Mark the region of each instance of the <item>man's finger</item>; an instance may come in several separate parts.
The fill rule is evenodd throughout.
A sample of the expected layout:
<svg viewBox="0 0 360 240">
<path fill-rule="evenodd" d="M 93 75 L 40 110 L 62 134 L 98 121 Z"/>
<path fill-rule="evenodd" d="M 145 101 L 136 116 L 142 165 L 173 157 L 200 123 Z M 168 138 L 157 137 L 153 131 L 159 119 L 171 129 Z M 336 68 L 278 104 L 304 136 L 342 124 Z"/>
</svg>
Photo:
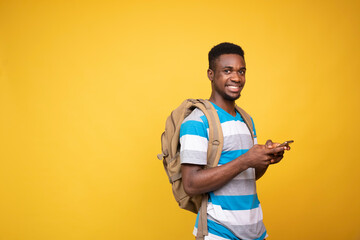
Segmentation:
<svg viewBox="0 0 360 240">
<path fill-rule="evenodd" d="M 272 139 L 271 141 L 270 139 L 266 141 L 265 146 L 268 148 L 272 148 L 273 146 L 273 144 Z"/>
<path fill-rule="evenodd" d="M 267 149 L 269 150 L 269 154 L 273 154 L 276 155 L 281 152 L 285 152 L 283 151 L 286 150 L 286 147 L 276 147 L 278 148 Z"/>
</svg>

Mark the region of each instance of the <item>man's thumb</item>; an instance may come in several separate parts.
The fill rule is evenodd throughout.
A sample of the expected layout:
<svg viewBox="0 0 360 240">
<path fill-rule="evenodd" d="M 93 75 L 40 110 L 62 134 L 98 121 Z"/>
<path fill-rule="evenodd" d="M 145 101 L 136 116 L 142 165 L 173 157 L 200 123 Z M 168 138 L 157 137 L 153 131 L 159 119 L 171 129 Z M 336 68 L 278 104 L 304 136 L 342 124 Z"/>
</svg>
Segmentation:
<svg viewBox="0 0 360 240">
<path fill-rule="evenodd" d="M 271 141 L 270 139 L 266 141 L 265 146 L 268 148 L 273 148 L 273 144 L 272 139 Z"/>
</svg>

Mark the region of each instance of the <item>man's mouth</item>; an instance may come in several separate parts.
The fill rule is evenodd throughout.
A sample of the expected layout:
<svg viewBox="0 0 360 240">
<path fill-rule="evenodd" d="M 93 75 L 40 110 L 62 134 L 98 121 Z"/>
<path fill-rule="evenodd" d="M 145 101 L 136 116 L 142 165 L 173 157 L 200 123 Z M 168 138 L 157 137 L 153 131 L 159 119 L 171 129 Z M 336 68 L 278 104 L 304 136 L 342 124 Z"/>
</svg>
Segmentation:
<svg viewBox="0 0 360 240">
<path fill-rule="evenodd" d="M 229 85 L 225 87 L 229 88 L 229 90 L 233 92 L 237 92 L 240 91 L 241 87 L 239 86 L 237 86 Z"/>
</svg>

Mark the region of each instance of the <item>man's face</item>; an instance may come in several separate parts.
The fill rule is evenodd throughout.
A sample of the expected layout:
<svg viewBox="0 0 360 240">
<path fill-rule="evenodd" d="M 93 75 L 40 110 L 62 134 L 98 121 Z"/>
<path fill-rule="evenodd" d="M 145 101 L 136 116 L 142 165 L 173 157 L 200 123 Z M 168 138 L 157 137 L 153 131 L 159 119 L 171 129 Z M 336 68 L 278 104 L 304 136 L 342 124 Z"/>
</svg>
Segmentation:
<svg viewBox="0 0 360 240">
<path fill-rule="evenodd" d="M 215 61 L 215 66 L 213 70 L 209 69 L 208 72 L 208 76 L 212 83 L 212 91 L 216 98 L 220 97 L 224 100 L 230 101 L 234 101 L 239 98 L 245 83 L 245 74 L 246 68 L 244 58 L 237 54 L 223 54 L 218 57 Z"/>
</svg>

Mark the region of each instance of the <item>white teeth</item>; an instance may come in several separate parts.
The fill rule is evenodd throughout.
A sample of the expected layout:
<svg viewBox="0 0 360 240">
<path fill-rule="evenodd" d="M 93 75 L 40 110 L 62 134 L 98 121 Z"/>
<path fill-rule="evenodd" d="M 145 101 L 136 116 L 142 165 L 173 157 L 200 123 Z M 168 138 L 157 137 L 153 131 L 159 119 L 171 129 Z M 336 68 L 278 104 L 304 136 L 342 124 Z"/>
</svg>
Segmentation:
<svg viewBox="0 0 360 240">
<path fill-rule="evenodd" d="M 234 89 L 238 89 L 240 87 L 232 86 L 227 86 L 230 88 Z"/>
</svg>

